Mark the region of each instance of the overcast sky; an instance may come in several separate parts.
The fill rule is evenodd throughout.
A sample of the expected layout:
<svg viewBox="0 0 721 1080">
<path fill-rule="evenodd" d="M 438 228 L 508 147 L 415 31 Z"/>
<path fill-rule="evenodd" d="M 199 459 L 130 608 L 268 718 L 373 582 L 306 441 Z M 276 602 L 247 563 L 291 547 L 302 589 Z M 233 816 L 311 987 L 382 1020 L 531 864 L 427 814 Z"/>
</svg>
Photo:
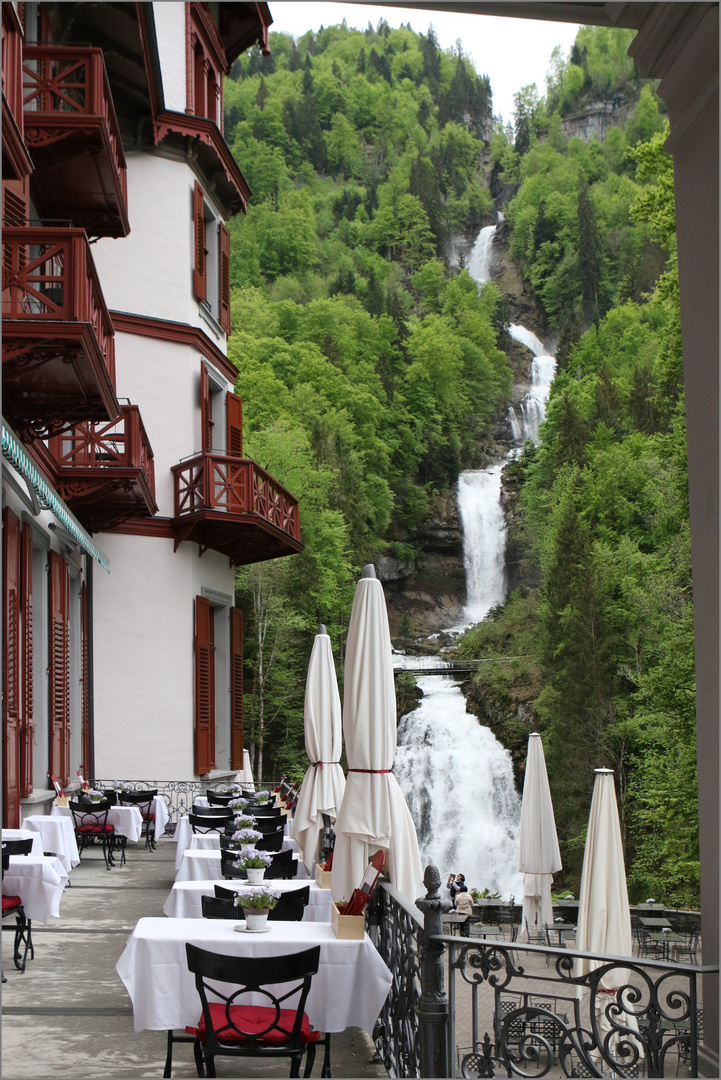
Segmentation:
<svg viewBox="0 0 721 1080">
<path fill-rule="evenodd" d="M 502 115 L 504 123 L 512 119 L 514 93 L 535 81 L 540 94 L 545 94 L 545 78 L 553 48 L 560 43 L 566 56 L 578 31 L 578 25 L 479 15 L 468 15 L 447 11 L 430 11 L 407 8 L 331 2 L 291 2 L 287 0 L 268 0 L 273 22 L 271 30 L 289 33 L 297 37 L 309 30 L 341 23 L 344 17 L 348 25 L 364 31 L 370 18 L 374 28 L 382 16 L 393 28 L 409 22 L 415 31 L 426 33 L 431 22 L 443 49 L 454 47 L 457 39 L 461 39 L 465 53 L 470 56 L 478 73 L 488 75 L 491 81 L 494 115 Z"/>
</svg>

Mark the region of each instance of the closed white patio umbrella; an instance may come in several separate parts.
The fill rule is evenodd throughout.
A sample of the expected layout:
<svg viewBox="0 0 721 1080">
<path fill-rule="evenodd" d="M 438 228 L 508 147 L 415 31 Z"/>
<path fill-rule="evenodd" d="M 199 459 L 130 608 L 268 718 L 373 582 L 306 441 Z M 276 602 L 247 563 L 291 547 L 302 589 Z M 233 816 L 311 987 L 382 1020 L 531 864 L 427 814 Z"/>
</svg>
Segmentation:
<svg viewBox="0 0 721 1080">
<path fill-rule="evenodd" d="M 522 804 L 520 830 L 519 869 L 524 875 L 523 924 L 520 936 L 522 941 L 526 935 L 526 926 L 541 928 L 553 920 L 551 896 L 552 876 L 562 868 L 554 815 L 541 737 L 538 733 L 532 733 L 529 738 Z"/>
<path fill-rule="evenodd" d="M 234 782 L 241 785 L 246 791 L 253 791 L 255 787 L 252 774 L 249 751 L 245 748 L 243 751 L 243 764 L 242 768 L 236 775 Z"/>
<path fill-rule="evenodd" d="M 345 779 L 340 762 L 342 747 L 342 719 L 341 706 L 330 640 L 325 626 L 321 624 L 314 640 L 307 675 L 304 712 L 305 747 L 311 764 L 304 777 L 297 801 L 290 833 L 298 844 L 306 867 L 309 871 L 317 853 L 319 835 L 323 827 L 323 813 L 335 821 L 345 788 Z"/>
<path fill-rule="evenodd" d="M 612 769 L 597 769 L 590 811 L 582 871 L 575 950 L 630 958 L 632 954 L 632 933 L 620 826 Z M 628 983 L 631 974 L 626 968 L 614 968 L 602 977 L 595 1010 L 601 1044 L 613 1026 L 606 1014 L 606 1009 L 614 1000 L 614 991 Z M 637 1022 L 631 1014 L 624 1013 L 616 1018 L 614 1023 L 638 1032 Z M 599 960 L 579 960 L 579 974 L 584 974 L 603 965 Z M 612 1053 L 619 1036 L 613 1035 L 609 1043 Z M 640 1054 L 642 1044 L 635 1042 Z"/>
<path fill-rule="evenodd" d="M 391 882 L 410 900 L 415 900 L 417 887 L 423 876 L 415 827 L 399 786 L 391 772 L 396 753 L 396 706 L 390 635 L 384 593 L 373 566 L 365 566 L 357 586 L 348 630 L 344 687 L 343 723 L 348 769 L 345 793 L 335 826 L 336 837 L 331 888 L 333 901 L 348 902 L 355 887 L 359 886 L 371 855 L 381 848 L 387 852 L 386 868 Z"/>
</svg>

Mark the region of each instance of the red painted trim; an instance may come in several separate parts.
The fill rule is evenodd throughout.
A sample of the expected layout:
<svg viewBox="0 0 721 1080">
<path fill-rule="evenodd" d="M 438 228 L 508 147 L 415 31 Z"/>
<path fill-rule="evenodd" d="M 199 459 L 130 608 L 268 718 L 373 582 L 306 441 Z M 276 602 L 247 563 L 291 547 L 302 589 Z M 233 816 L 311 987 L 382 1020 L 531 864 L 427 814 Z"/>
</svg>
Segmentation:
<svg viewBox="0 0 721 1080">
<path fill-rule="evenodd" d="M 239 372 L 222 352 L 200 328 L 176 322 L 122 312 L 112 311 L 110 316 L 116 331 L 144 336 L 191 346 L 201 353 L 208 360 L 234 385 Z"/>
<path fill-rule="evenodd" d="M 174 539 L 175 533 L 172 518 L 156 518 L 150 520 L 131 518 L 107 530 L 109 532 L 138 536 L 144 536 Z"/>
<path fill-rule="evenodd" d="M 273 21 L 267 2 L 256 2 L 255 5 L 262 28 L 260 37 L 262 42 L 262 52 L 264 56 L 270 55 L 269 42 L 269 29 Z"/>
<path fill-rule="evenodd" d="M 196 2 L 186 3 L 186 11 L 190 8 L 191 37 L 193 27 L 201 39 L 208 58 L 221 76 L 229 71 L 224 44 L 210 14 L 206 9 L 206 5 Z"/>
<path fill-rule="evenodd" d="M 185 16 L 186 61 L 186 113 L 192 115 L 193 113 L 193 62 L 192 39 L 192 32 L 190 14 L 190 6 L 187 2 L 184 6 Z"/>
<path fill-rule="evenodd" d="M 154 141 L 157 146 L 161 141 L 172 132 L 198 139 L 210 147 L 214 152 L 228 183 L 233 187 L 240 201 L 242 210 L 246 212 L 247 202 L 252 193 L 220 131 L 218 125 L 213 121 L 203 117 L 165 110 L 156 116 Z"/>
</svg>

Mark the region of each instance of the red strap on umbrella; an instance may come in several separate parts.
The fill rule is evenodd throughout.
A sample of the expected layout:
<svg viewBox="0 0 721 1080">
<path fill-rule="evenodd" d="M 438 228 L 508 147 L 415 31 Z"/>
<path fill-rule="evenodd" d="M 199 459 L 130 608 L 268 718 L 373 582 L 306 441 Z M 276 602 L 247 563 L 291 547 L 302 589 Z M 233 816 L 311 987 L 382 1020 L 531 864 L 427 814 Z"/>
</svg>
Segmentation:
<svg viewBox="0 0 721 1080">
<path fill-rule="evenodd" d="M 313 763 L 312 761 L 311 766 L 315 768 L 319 766 L 322 771 L 324 764 L 340 764 L 339 761 L 328 762 L 318 761 Z"/>
</svg>

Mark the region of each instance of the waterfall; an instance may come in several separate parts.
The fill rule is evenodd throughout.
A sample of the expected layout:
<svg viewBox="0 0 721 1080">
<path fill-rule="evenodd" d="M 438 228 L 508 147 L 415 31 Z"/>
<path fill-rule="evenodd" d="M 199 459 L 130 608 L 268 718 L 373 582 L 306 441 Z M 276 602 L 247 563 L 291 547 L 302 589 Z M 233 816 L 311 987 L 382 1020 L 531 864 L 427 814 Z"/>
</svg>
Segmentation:
<svg viewBox="0 0 721 1080">
<path fill-rule="evenodd" d="M 500 500 L 502 464 L 484 470 L 463 472 L 458 479 L 458 503 L 464 538 L 464 565 L 466 580 L 466 603 L 462 618 L 465 625 L 473 625 L 481 621 L 492 607 L 502 602 L 505 595 L 505 524 Z"/>
<path fill-rule="evenodd" d="M 492 249 L 496 226 L 492 225 L 481 229 L 475 241 L 469 257 L 468 270 L 471 277 L 479 283 L 485 283 L 490 281 L 490 269 L 492 257 Z"/>
<path fill-rule="evenodd" d="M 509 417 L 513 437 L 515 441 L 520 437 L 524 443 L 530 438 L 536 444 L 539 440 L 539 426 L 545 418 L 546 406 L 556 366 L 555 358 L 549 354 L 545 346 L 534 333 L 521 325 L 511 324 L 508 331 L 512 338 L 527 346 L 534 354 L 531 376 L 531 387 L 520 404 L 522 421 L 518 435 L 518 423 L 515 411 L 511 410 L 513 418 Z"/>
</svg>

